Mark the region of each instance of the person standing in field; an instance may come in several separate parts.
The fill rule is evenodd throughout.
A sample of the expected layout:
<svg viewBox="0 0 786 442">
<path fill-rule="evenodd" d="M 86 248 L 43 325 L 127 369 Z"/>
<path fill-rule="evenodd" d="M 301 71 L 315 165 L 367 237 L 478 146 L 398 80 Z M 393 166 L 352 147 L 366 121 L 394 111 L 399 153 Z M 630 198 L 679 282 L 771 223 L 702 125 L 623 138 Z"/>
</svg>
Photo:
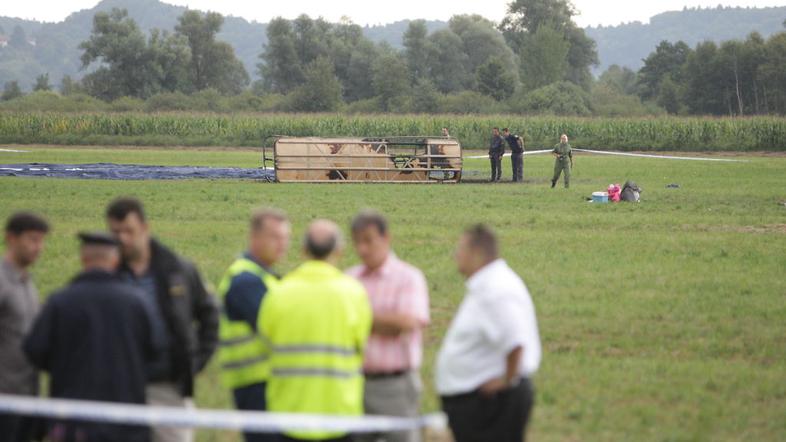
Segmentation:
<svg viewBox="0 0 786 442">
<path fill-rule="evenodd" d="M 504 141 L 497 127 L 492 128 L 492 136 L 490 144 L 489 155 L 491 166 L 491 182 L 499 182 L 501 179 L 502 170 L 501 169 L 501 162 L 504 155 Z"/>
<path fill-rule="evenodd" d="M 150 405 L 193 408 L 194 378 L 206 365 L 216 349 L 218 342 L 219 313 L 215 299 L 207 290 L 197 269 L 192 263 L 180 257 L 152 237 L 142 203 L 134 198 L 118 198 L 108 206 L 106 214 L 109 227 L 119 242 L 122 256 L 120 274 L 127 281 L 141 290 L 154 313 L 153 324 L 156 342 L 163 342 L 163 350 L 149 368 L 147 391 L 147 400 Z M 193 440 L 193 430 L 183 428 L 153 427 L 152 442 L 189 442 Z"/>
<path fill-rule="evenodd" d="M 567 134 L 563 134 L 560 139 L 560 143 L 556 145 L 552 152 L 555 157 L 554 175 L 551 181 L 551 188 L 554 188 L 561 174 L 564 173 L 564 182 L 565 188 L 569 188 L 570 184 L 571 170 L 573 166 L 573 162 L 572 149 L 569 143 Z"/>
<path fill-rule="evenodd" d="M 499 255 L 497 237 L 491 229 L 481 224 L 467 230 L 460 239 L 456 253 L 458 271 L 466 277 L 467 292 L 448 330 L 438 354 L 436 366 L 436 386 L 456 442 L 522 442 L 534 402 L 534 392 L 531 378 L 538 369 L 541 358 L 541 347 L 534 306 L 526 286 L 520 278 Z"/>
<path fill-rule="evenodd" d="M 503 136 L 511 150 L 512 154 L 511 156 L 512 168 L 512 182 L 523 182 L 523 167 L 524 145 L 524 139 L 517 135 L 512 134 L 508 128 L 503 128 Z"/>
<path fill-rule="evenodd" d="M 152 311 L 143 300 L 144 294 L 120 278 L 116 273 L 120 258 L 117 240 L 107 233 L 80 233 L 82 272 L 64 289 L 51 295 L 24 343 L 24 351 L 33 365 L 50 373 L 50 395 L 55 398 L 138 404 L 145 404 L 145 387 L 147 379 L 147 364 L 154 358 L 157 351 L 152 329 Z M 48 440 L 55 442 L 79 441 L 88 442 L 113 441 L 146 442 L 150 440 L 150 430 L 146 426 L 67 421 L 56 422 L 49 429 Z"/>
<path fill-rule="evenodd" d="M 363 414 L 363 354 L 371 328 L 372 315 L 365 289 L 357 280 L 342 273 L 336 266 L 343 250 L 343 243 L 338 225 L 330 221 L 318 219 L 309 226 L 304 242 L 304 253 L 308 260 L 288 275 L 266 296 L 261 308 L 258 330 L 271 345 L 270 374 L 267 389 L 267 406 L 271 412 L 346 416 L 359 416 Z M 283 440 L 322 441 L 350 441 L 350 435 L 340 431 L 308 431 L 284 430 Z"/>
<path fill-rule="evenodd" d="M 428 288 L 425 277 L 421 271 L 398 258 L 391 249 L 391 237 L 386 219 L 379 213 L 367 211 L 357 215 L 352 223 L 351 230 L 356 252 L 362 261 L 361 265 L 349 269 L 347 273 L 360 281 L 368 293 L 373 313 L 373 325 L 364 360 L 365 387 L 364 402 L 366 414 L 415 418 L 419 415 L 422 386 L 419 371 L 422 360 L 423 344 L 423 330 L 430 321 Z M 365 442 L 419 442 L 421 438 L 418 429 L 393 433 L 364 435 L 355 439 Z"/>
<path fill-rule="evenodd" d="M 27 212 L 18 212 L 9 217 L 5 226 L 5 253 L 0 264 L 0 393 L 18 395 L 37 396 L 39 389 L 38 373 L 33 365 L 29 363 L 22 350 L 22 343 L 25 336 L 29 331 L 39 310 L 39 294 L 29 272 L 31 267 L 37 262 L 44 248 L 46 237 L 49 231 L 49 225 L 41 216 Z M 11 442 L 25 442 L 31 439 L 33 435 L 32 420 L 18 415 L 0 414 L 0 434 L 3 440 Z"/>
<path fill-rule="evenodd" d="M 260 308 L 266 295 L 278 283 L 279 277 L 273 270 L 274 266 L 284 258 L 289 247 L 291 226 L 284 212 L 273 209 L 263 209 L 255 212 L 251 217 L 248 250 L 229 267 L 218 286 L 218 292 L 223 306 L 220 325 L 220 341 L 219 358 L 222 370 L 221 377 L 225 386 L 232 389 L 235 405 L 239 410 L 266 411 L 266 388 L 270 370 L 269 364 L 270 349 L 257 332 L 257 322 Z M 277 436 L 261 433 L 247 433 L 243 435 L 247 442 L 260 442 L 278 440 Z"/>
<path fill-rule="evenodd" d="M 442 136 L 446 138 L 448 138 L 450 137 L 449 130 L 447 127 L 443 127 L 442 130 Z"/>
</svg>

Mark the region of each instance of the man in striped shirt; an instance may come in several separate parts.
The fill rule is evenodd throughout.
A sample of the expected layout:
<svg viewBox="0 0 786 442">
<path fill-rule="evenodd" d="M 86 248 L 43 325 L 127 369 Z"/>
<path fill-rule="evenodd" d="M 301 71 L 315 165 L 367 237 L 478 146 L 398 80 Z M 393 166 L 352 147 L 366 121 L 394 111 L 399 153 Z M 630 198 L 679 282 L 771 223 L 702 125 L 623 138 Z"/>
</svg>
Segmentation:
<svg viewBox="0 0 786 442">
<path fill-rule="evenodd" d="M 422 348 L 423 330 L 430 321 L 428 288 L 425 278 L 421 271 L 399 259 L 391 250 L 391 238 L 385 218 L 376 212 L 367 211 L 357 215 L 352 224 L 352 235 L 356 251 L 363 263 L 348 270 L 348 274 L 358 279 L 368 292 L 373 313 L 373 326 L 366 350 L 364 364 L 365 379 L 364 406 L 367 414 L 409 417 L 418 417 L 422 387 L 419 371 L 422 359 Z M 358 438 L 359 441 L 412 442 L 420 441 L 420 432 L 412 431 L 365 435 Z"/>
</svg>

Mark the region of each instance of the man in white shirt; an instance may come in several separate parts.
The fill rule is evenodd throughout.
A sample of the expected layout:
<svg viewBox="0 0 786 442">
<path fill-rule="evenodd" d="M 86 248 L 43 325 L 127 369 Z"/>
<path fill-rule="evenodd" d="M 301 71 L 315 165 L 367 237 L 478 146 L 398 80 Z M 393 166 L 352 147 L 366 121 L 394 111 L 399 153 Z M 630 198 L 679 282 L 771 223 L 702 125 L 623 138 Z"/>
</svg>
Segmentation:
<svg viewBox="0 0 786 442">
<path fill-rule="evenodd" d="M 540 364 L 541 348 L 534 306 L 527 289 L 520 277 L 499 257 L 497 237 L 487 226 L 479 225 L 468 229 L 460 239 L 456 254 L 458 270 L 466 277 L 467 293 L 446 335 L 437 359 L 436 384 L 456 442 L 521 442 L 524 438 L 527 424 L 534 401 L 534 392 L 531 379 Z"/>
</svg>

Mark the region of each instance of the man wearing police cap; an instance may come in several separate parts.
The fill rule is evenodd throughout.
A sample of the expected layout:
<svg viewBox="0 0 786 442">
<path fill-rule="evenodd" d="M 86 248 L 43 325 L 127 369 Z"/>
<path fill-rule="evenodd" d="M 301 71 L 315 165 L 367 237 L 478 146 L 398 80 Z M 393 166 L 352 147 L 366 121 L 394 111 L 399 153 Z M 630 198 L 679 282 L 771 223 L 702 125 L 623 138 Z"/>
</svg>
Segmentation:
<svg viewBox="0 0 786 442">
<path fill-rule="evenodd" d="M 116 271 L 120 261 L 118 242 L 106 233 L 79 233 L 82 270 L 67 287 L 51 295 L 24 342 L 23 349 L 32 364 L 50 374 L 50 395 L 56 398 L 145 404 L 146 367 L 157 350 L 151 330 L 151 314 L 149 308 L 142 300 L 144 295 L 118 277 Z M 48 433 L 51 440 L 107 441 L 146 441 L 150 439 L 149 428 L 137 426 L 69 421 L 52 423 Z"/>
</svg>

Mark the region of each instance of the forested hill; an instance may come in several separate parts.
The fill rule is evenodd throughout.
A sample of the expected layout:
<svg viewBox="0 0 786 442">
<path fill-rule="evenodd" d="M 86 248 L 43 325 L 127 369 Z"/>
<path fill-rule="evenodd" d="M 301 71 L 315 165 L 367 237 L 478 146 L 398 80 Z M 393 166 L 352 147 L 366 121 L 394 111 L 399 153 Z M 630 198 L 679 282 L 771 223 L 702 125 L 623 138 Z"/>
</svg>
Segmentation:
<svg viewBox="0 0 786 442">
<path fill-rule="evenodd" d="M 73 13 L 66 20 L 56 23 L 44 23 L 0 16 L 0 84 L 16 79 L 24 89 L 29 89 L 37 76 L 46 72 L 56 85 L 65 74 L 81 78 L 79 44 L 88 38 L 92 27 L 92 18 L 97 11 L 109 11 L 113 8 L 125 8 L 144 32 L 154 29 L 172 30 L 178 18 L 187 8 L 167 4 L 157 0 L 104 0 L 94 8 Z M 750 8 L 686 9 L 682 11 L 665 13 L 653 17 L 649 24 L 633 23 L 612 27 L 587 28 L 587 35 L 596 40 L 601 64 L 595 72 L 599 73 L 612 63 L 638 70 L 643 60 L 663 40 L 675 41 L 683 40 L 692 45 L 704 40 L 718 41 L 743 37 L 756 30 L 766 37 L 783 29 L 783 23 L 786 18 L 786 7 L 755 9 Z M 258 56 L 267 40 L 265 24 L 228 16 L 217 39 L 230 43 L 252 77 L 257 77 Z M 374 42 L 386 42 L 394 47 L 401 48 L 403 34 L 410 21 L 401 21 L 392 24 L 364 27 L 364 35 Z M 446 27 L 447 22 L 431 21 L 426 23 L 430 32 Z"/>
<path fill-rule="evenodd" d="M 643 66 L 643 61 L 661 41 L 666 40 L 672 42 L 683 41 L 692 47 L 703 41 L 709 40 L 717 42 L 734 39 L 743 39 L 752 32 L 757 31 L 765 37 L 784 30 L 786 18 L 786 7 L 755 8 L 721 7 L 706 9 L 685 9 L 681 11 L 667 12 L 652 17 L 649 24 L 636 22 L 613 27 L 592 27 L 585 29 L 588 36 L 596 41 L 601 64 L 595 72 L 603 72 L 608 66 L 615 64 L 637 70 Z"/>
<path fill-rule="evenodd" d="M 56 85 L 65 74 L 81 78 L 79 44 L 89 37 L 92 27 L 92 19 L 96 12 L 108 12 L 115 8 L 127 9 L 130 17 L 134 19 L 142 30 L 147 32 L 152 29 L 173 30 L 178 18 L 187 9 L 154 0 L 103 0 L 93 8 L 73 13 L 64 21 L 56 23 L 44 23 L 0 16 L 0 86 L 7 81 L 17 80 L 24 89 L 30 89 L 35 77 L 46 72 Z M 217 39 L 230 43 L 252 77 L 257 77 L 258 56 L 267 40 L 266 34 L 267 24 L 250 21 L 242 18 L 227 16 Z M 410 21 L 400 21 L 386 25 L 364 27 L 364 34 L 374 42 L 386 42 L 399 49 L 402 45 L 402 36 Z M 432 31 L 446 27 L 447 22 L 431 21 L 426 26 Z"/>
</svg>

